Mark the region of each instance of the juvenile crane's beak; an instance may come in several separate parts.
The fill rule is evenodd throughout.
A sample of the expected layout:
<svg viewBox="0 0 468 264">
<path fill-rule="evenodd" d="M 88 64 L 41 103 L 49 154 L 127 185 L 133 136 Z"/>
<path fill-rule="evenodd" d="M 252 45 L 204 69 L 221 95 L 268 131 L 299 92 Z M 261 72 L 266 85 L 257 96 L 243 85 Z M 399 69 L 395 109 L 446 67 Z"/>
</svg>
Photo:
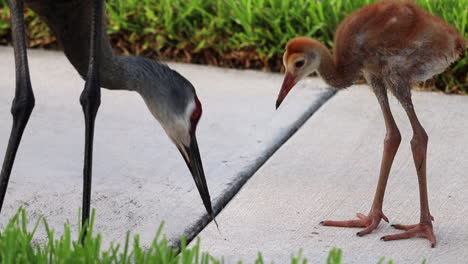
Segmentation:
<svg viewBox="0 0 468 264">
<path fill-rule="evenodd" d="M 276 109 L 278 109 L 280 105 L 289 92 L 294 86 L 297 83 L 296 78 L 294 75 L 288 72 L 287 71 L 281 88 L 281 89 L 276 102 Z"/>
<path fill-rule="evenodd" d="M 190 146 L 177 146 L 182 155 L 192 175 L 198 190 L 201 196 L 204 205 L 208 213 L 212 218 L 214 215 L 212 208 L 210 196 L 208 188 L 206 181 L 202 163 L 197 142 L 195 135 L 194 134 L 191 138 Z"/>
</svg>

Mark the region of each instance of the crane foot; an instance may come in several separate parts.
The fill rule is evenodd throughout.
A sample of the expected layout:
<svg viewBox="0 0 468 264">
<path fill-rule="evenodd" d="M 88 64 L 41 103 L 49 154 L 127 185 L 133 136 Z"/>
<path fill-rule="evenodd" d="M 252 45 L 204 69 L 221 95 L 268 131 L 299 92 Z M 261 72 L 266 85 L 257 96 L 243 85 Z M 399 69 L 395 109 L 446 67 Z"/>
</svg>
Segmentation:
<svg viewBox="0 0 468 264">
<path fill-rule="evenodd" d="M 397 234 L 384 236 L 380 240 L 386 241 L 404 239 L 406 239 L 414 237 L 422 237 L 426 238 L 430 241 L 432 249 L 433 248 L 434 248 L 436 244 L 436 240 L 435 236 L 433 232 L 433 227 L 431 222 L 427 222 L 429 223 L 422 223 L 414 225 L 392 225 L 395 229 L 404 230 L 405 230 L 405 232 Z"/>
<path fill-rule="evenodd" d="M 328 221 L 330 220 L 320 222 L 321 225 L 326 226 L 344 227 L 359 228 L 366 228 L 355 234 L 360 237 L 371 233 L 375 229 L 376 229 L 382 219 L 388 223 L 388 219 L 382 212 L 376 213 L 371 212 L 368 217 L 365 215 L 358 212 L 357 216 L 360 220 L 338 221 Z"/>
</svg>

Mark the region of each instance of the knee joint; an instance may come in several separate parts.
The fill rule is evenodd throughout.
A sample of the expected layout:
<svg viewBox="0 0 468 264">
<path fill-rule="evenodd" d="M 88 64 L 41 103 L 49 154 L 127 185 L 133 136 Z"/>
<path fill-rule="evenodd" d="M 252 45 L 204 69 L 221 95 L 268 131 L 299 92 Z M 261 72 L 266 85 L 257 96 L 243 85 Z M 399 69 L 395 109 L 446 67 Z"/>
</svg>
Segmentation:
<svg viewBox="0 0 468 264">
<path fill-rule="evenodd" d="M 99 86 L 97 89 L 91 89 L 87 86 L 83 91 L 80 97 L 80 103 L 85 113 L 89 112 L 93 113 L 97 113 L 97 111 L 99 107 L 101 102 Z"/>
<path fill-rule="evenodd" d="M 413 139 L 412 137 L 411 142 L 412 150 L 415 151 L 425 151 L 427 147 L 428 141 L 428 137 L 427 133 L 423 130 L 420 130 L 422 131 L 418 133 L 413 135 Z"/>
<path fill-rule="evenodd" d="M 27 117 L 31 114 L 33 109 L 35 105 L 35 99 L 33 94 L 31 92 L 31 95 L 26 96 L 16 97 L 14 98 L 11 110 L 12 115 L 16 118 L 19 118 L 23 116 Z"/>
<path fill-rule="evenodd" d="M 388 133 L 385 138 L 384 142 L 385 148 L 388 148 L 394 151 L 397 150 L 400 144 L 401 140 L 401 135 L 399 131 L 395 131 L 397 132 Z"/>
</svg>

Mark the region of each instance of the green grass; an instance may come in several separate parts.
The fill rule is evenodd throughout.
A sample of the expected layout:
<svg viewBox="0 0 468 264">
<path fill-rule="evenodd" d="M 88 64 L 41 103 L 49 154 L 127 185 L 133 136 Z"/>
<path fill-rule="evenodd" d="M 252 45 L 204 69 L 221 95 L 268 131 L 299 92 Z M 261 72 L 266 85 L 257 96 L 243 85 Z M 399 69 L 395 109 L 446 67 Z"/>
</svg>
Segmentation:
<svg viewBox="0 0 468 264">
<path fill-rule="evenodd" d="M 4 230 L 0 232 L 0 264 L 22 264 L 33 263 L 37 264 L 48 263 L 81 263 L 92 264 L 96 263 L 113 264 L 141 264 L 145 263 L 160 264 L 218 264 L 223 263 L 222 258 L 217 258 L 205 252 L 201 251 L 199 238 L 193 247 L 188 248 L 186 240 L 182 237 L 180 251 L 173 248 L 169 245 L 167 240 L 162 234 L 162 223 L 159 228 L 151 245 L 145 249 L 140 245 L 139 236 L 135 235 L 132 242 L 127 233 L 125 245 L 112 243 L 108 250 L 102 249 L 102 235 L 93 233 L 94 211 L 92 215 L 89 229 L 82 244 L 83 230 L 78 230 L 78 237 L 73 239 L 70 225 L 65 222 L 63 235 L 57 237 L 54 231 L 48 225 L 46 219 L 39 219 L 31 230 L 28 230 L 28 222 L 26 212 L 22 207 L 15 216 L 11 218 Z M 344 264 L 342 250 L 332 248 L 326 260 L 314 260 L 309 262 L 302 254 L 302 250 L 296 255 L 291 257 L 291 264 L 323 263 L 330 264 Z M 48 242 L 44 245 L 39 245 L 32 242 L 38 228 L 42 223 L 45 227 L 48 237 Z M 263 256 L 260 252 L 254 263 L 259 264 L 265 263 Z M 377 264 L 392 264 L 392 260 L 387 262 L 382 258 Z"/>
<path fill-rule="evenodd" d="M 301 35 L 312 36 L 331 46 L 335 29 L 342 19 L 356 9 L 376 0 L 201 0 L 106 0 L 109 23 L 108 32 L 114 45 L 121 53 L 142 55 L 158 58 L 242 68 L 256 68 L 277 71 L 281 69 L 281 58 L 286 42 L 293 37 Z M 457 28 L 461 34 L 468 38 L 468 0 L 415 0 L 421 7 L 440 17 Z M 440 76 L 433 82 L 438 88 L 447 92 L 468 93 L 468 58 L 466 57 L 456 64 L 445 74 Z M 25 16 L 28 23 L 28 34 L 31 40 L 30 46 L 49 46 L 54 40 L 49 31 L 32 12 L 28 11 Z M 8 10 L 4 7 L 7 0 L 0 0 L 0 42 L 7 42 L 10 28 Z"/>
</svg>

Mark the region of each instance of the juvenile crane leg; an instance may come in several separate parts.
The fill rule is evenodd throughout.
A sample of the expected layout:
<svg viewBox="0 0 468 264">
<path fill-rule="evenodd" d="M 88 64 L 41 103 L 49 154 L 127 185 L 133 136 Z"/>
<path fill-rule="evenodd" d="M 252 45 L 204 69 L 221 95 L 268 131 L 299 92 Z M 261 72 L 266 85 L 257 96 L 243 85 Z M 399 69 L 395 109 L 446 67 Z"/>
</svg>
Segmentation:
<svg viewBox="0 0 468 264">
<path fill-rule="evenodd" d="M 0 212 L 3 205 L 4 199 L 15 158 L 23 133 L 35 104 L 34 96 L 31 85 L 28 64 L 25 40 L 23 12 L 23 0 L 9 0 L 9 4 L 11 9 L 11 16 L 14 52 L 15 59 L 16 79 L 16 86 L 15 97 L 12 105 L 11 112 L 13 116 L 13 124 L 0 176 Z"/>
<path fill-rule="evenodd" d="M 373 203 L 368 216 L 359 213 L 357 216 L 360 220 L 340 221 L 325 221 L 321 223 L 326 226 L 349 227 L 363 227 L 366 228 L 356 234 L 359 236 L 363 236 L 370 233 L 375 229 L 376 229 L 382 218 L 388 223 L 388 218 L 384 215 L 382 210 L 385 191 L 390 170 L 401 140 L 401 135 L 392 115 L 388 101 L 387 93 L 385 88 L 381 81 L 373 79 L 371 83 L 380 105 L 384 117 L 386 128 L 386 136 L 384 142 L 384 147 L 379 179 Z"/>
<path fill-rule="evenodd" d="M 88 69 L 85 87 L 81 95 L 80 100 L 83 109 L 85 120 L 85 150 L 83 176 L 83 184 L 82 225 L 84 226 L 88 222 L 90 214 L 91 186 L 93 153 L 93 144 L 95 120 L 100 103 L 100 98 L 99 61 L 98 49 L 100 45 L 101 25 L 103 5 L 103 0 L 94 0 L 92 3 L 92 19 L 91 28 L 90 49 L 90 53 Z"/>
<path fill-rule="evenodd" d="M 427 134 L 418 119 L 414 110 L 414 109 L 410 99 L 408 103 L 402 103 L 409 118 L 413 131 L 413 137 L 411 141 L 412 152 L 418 178 L 420 197 L 420 206 L 421 208 L 420 223 L 415 225 L 393 225 L 394 228 L 407 231 L 402 233 L 394 235 L 388 235 L 380 238 L 385 241 L 410 238 L 415 236 L 426 237 L 434 248 L 436 244 L 436 240 L 433 232 L 433 228 L 432 224 L 433 218 L 430 213 L 428 202 L 427 184 L 426 175 L 426 159 L 428 138 Z"/>
</svg>

